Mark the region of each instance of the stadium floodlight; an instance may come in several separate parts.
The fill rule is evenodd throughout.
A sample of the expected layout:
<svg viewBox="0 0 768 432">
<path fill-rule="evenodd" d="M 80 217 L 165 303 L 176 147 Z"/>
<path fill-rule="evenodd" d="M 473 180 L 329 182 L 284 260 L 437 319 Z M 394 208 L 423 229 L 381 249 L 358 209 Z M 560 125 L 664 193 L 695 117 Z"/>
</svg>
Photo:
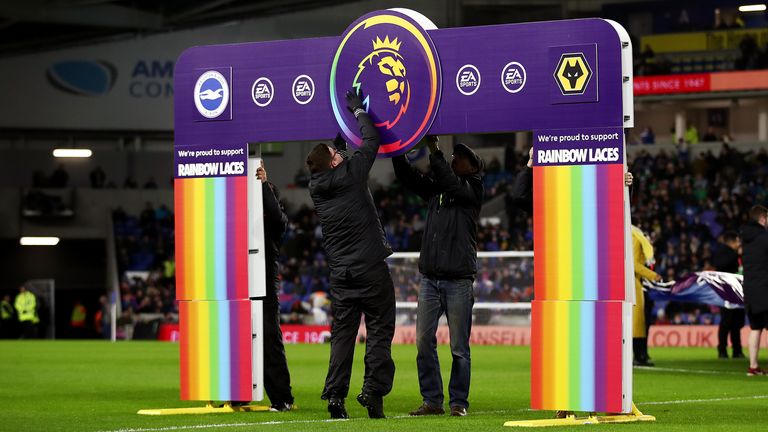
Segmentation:
<svg viewBox="0 0 768 432">
<path fill-rule="evenodd" d="M 89 149 L 75 149 L 59 148 L 53 150 L 53 156 L 60 158 L 88 158 L 92 156 L 92 151 Z"/>
<path fill-rule="evenodd" d="M 752 4 L 750 5 L 743 5 L 738 8 L 739 12 L 758 12 L 765 11 L 767 7 L 766 8 L 766 4 Z"/>
<path fill-rule="evenodd" d="M 58 237 L 21 237 L 20 241 L 20 245 L 25 246 L 54 246 L 58 244 L 60 240 Z"/>
</svg>

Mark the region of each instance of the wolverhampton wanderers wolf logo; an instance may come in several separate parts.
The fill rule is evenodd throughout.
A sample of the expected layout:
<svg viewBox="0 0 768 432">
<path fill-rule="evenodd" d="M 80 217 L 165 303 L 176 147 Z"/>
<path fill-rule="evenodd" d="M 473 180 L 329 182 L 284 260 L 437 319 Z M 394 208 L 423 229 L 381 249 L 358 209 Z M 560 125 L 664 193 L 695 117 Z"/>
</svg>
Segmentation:
<svg viewBox="0 0 768 432">
<path fill-rule="evenodd" d="M 584 93 L 592 75 L 592 71 L 583 53 L 564 53 L 561 57 L 554 73 L 554 77 L 563 95 L 579 95 Z"/>
</svg>

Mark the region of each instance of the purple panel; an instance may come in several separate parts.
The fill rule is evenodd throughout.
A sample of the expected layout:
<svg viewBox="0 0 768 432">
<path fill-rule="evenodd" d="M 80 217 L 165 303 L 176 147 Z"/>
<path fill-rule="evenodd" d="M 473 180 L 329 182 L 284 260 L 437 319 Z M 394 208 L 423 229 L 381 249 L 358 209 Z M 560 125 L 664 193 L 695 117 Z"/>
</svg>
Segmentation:
<svg viewBox="0 0 768 432">
<path fill-rule="evenodd" d="M 608 22 L 598 19 L 576 20 L 432 30 L 428 32 L 437 48 L 443 75 L 440 105 L 429 134 L 451 134 L 563 128 L 623 126 L 620 41 L 616 32 Z M 332 112 L 329 94 L 330 69 L 340 37 L 196 47 L 185 51 L 175 65 L 175 126 L 176 142 L 181 145 L 307 140 L 330 140 L 340 129 Z M 598 102 L 552 104 L 551 95 L 558 88 L 549 56 L 551 47 L 594 44 L 598 58 L 589 61 L 594 73 L 588 85 L 599 94 Z M 201 122 L 193 98 L 195 85 L 203 70 L 232 67 L 231 104 L 231 121 Z M 294 81 L 302 75 L 310 76 L 314 85 L 313 98 L 306 104 L 297 103 L 293 96 Z M 259 78 L 267 78 L 272 85 L 272 100 L 265 106 L 257 105 L 253 97 Z M 470 95 L 460 92 L 456 82 L 470 83 L 465 89 L 471 88 L 472 77 L 468 74 L 462 77 L 459 71 L 464 65 L 472 65 L 477 73 L 478 86 Z M 263 105 L 269 97 L 257 99 Z M 519 78 L 511 69 L 518 69 Z M 265 84 L 260 91 L 271 88 Z"/>
</svg>

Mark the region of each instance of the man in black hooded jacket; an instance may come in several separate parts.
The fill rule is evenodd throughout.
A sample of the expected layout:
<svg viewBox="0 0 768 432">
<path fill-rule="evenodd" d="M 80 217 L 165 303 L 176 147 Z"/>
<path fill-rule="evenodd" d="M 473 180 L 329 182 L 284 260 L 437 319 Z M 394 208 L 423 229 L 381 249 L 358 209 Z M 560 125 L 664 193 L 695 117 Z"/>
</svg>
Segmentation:
<svg viewBox="0 0 768 432">
<path fill-rule="evenodd" d="M 283 237 L 287 228 L 288 220 L 283 208 L 279 201 L 279 191 L 273 184 L 267 181 L 267 175 L 262 163 L 261 167 L 257 168 L 256 176 L 262 183 L 264 214 L 266 281 L 267 287 L 263 313 L 264 353 L 264 368 L 269 373 L 264 374 L 265 390 L 271 402 L 270 410 L 277 412 L 291 411 L 294 401 L 290 384 L 290 375 L 287 363 L 280 326 L 278 293 L 279 287 L 278 273 L 279 269 L 278 262 L 279 252 L 283 242 Z"/>
<path fill-rule="evenodd" d="M 749 356 L 750 364 L 747 372 L 747 376 L 762 375 L 767 374 L 758 366 L 758 356 L 761 334 L 763 329 L 768 329 L 768 229 L 768 208 L 758 205 L 751 208 L 749 215 L 750 221 L 740 228 L 743 252 L 742 258 L 743 268 L 743 282 L 745 307 L 750 324 L 751 331 L 749 337 Z"/>
<path fill-rule="evenodd" d="M 363 389 L 356 399 L 366 408 L 370 418 L 384 418 L 383 397 L 391 391 L 395 368 L 391 355 L 391 345 L 395 327 L 395 300 L 393 283 L 385 258 L 393 253 L 387 242 L 367 183 L 369 172 L 376 158 L 380 144 L 379 134 L 357 94 L 351 91 L 346 94 L 348 109 L 356 116 L 363 139 L 361 145 L 348 160 L 344 160 L 341 153 L 325 144 L 318 144 L 307 156 L 307 165 L 311 174 L 309 190 L 321 224 L 324 245 L 330 266 L 330 291 L 333 320 L 331 331 L 331 352 L 328 372 L 322 398 L 328 401 L 328 410 L 333 418 L 347 418 L 344 400 L 348 393 L 355 343 L 362 315 L 364 315 L 367 335 Z"/>
<path fill-rule="evenodd" d="M 471 369 L 471 362 L 469 341 L 474 300 L 473 283 L 477 268 L 477 232 L 484 191 L 481 175 L 483 161 L 465 144 L 455 145 L 451 165 L 446 161 L 435 137 L 425 137 L 430 153 L 431 178 L 412 168 L 404 155 L 392 159 L 396 176 L 406 188 L 410 189 L 427 202 L 428 208 L 419 261 L 419 270 L 422 276 L 417 308 L 417 364 L 420 388 L 423 404 L 409 414 L 416 416 L 444 414 L 443 385 L 436 348 L 436 331 L 440 316 L 445 312 L 449 326 L 451 351 L 453 359 L 449 389 L 451 416 L 463 416 L 467 414 Z"/>
</svg>

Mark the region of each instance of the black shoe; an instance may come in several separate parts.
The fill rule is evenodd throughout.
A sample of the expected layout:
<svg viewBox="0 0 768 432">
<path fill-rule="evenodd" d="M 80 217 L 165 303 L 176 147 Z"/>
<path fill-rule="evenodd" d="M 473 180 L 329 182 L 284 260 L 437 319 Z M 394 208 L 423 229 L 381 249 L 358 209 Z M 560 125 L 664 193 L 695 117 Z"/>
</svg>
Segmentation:
<svg viewBox="0 0 768 432">
<path fill-rule="evenodd" d="M 651 367 L 655 366 L 655 364 L 647 360 L 634 360 L 633 362 L 633 366 Z"/>
<path fill-rule="evenodd" d="M 279 403 L 273 403 L 270 407 L 269 411 L 272 412 L 287 412 L 292 410 L 293 406 L 291 403 L 283 402 Z"/>
<path fill-rule="evenodd" d="M 467 410 L 465 407 L 459 406 L 451 406 L 451 416 L 462 416 L 462 417 L 467 415 Z"/>
<path fill-rule="evenodd" d="M 251 402 L 249 401 L 231 401 L 230 404 L 231 407 L 236 408 L 242 407 L 250 405 Z"/>
<path fill-rule="evenodd" d="M 409 415 L 412 416 L 438 415 L 442 415 L 445 414 L 445 410 L 441 407 L 431 405 L 425 402 L 419 407 L 415 410 L 410 412 Z"/>
<path fill-rule="evenodd" d="M 728 359 L 728 355 L 727 352 L 719 352 L 718 354 L 718 358 L 721 359 Z"/>
<path fill-rule="evenodd" d="M 366 408 L 368 412 L 369 418 L 375 419 L 386 418 L 383 410 L 383 401 L 382 397 L 369 394 L 370 393 L 363 392 L 357 396 L 357 400 L 362 406 Z"/>
<path fill-rule="evenodd" d="M 744 354 L 741 352 L 737 352 L 739 353 L 734 353 L 732 356 L 732 358 L 737 359 L 742 359 L 746 358 Z"/>
<path fill-rule="evenodd" d="M 344 399 L 335 399 L 331 398 L 328 403 L 328 411 L 330 414 L 332 419 L 345 419 L 349 418 L 347 412 L 345 408 Z"/>
</svg>

